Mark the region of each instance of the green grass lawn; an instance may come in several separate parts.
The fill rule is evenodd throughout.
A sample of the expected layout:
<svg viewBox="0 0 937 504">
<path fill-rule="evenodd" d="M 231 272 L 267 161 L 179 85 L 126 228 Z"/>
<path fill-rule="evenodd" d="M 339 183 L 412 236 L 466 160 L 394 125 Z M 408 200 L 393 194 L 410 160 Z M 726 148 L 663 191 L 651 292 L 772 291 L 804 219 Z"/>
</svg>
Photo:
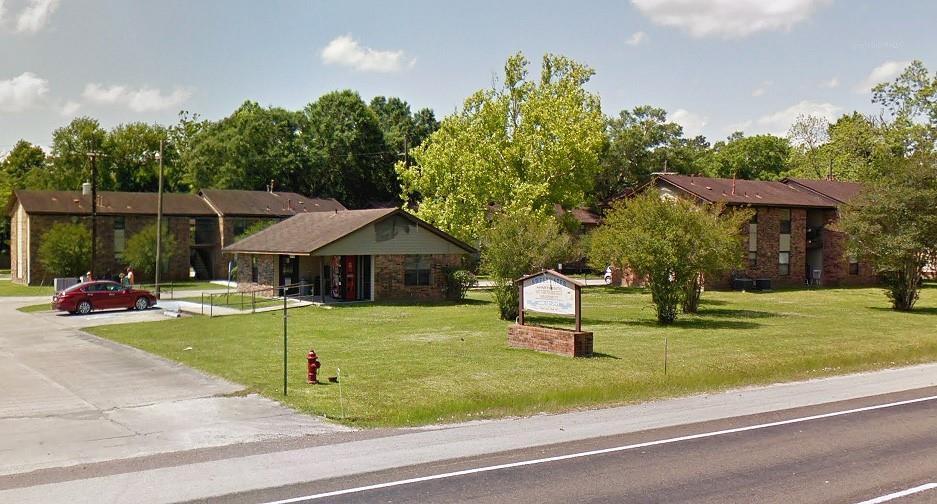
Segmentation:
<svg viewBox="0 0 937 504">
<path fill-rule="evenodd" d="M 252 390 L 283 402 L 299 410 L 341 419 L 342 411 L 338 384 L 305 385 L 305 352 L 314 347 L 322 360 L 321 379 L 341 372 L 345 423 L 357 426 L 400 426 L 560 411 L 599 405 L 612 405 L 747 385 L 809 378 L 937 360 L 937 287 L 929 284 L 912 314 L 891 311 L 881 289 L 838 289 L 782 291 L 771 293 L 705 292 L 699 316 L 683 316 L 671 327 L 657 326 L 648 295 L 641 290 L 597 287 L 583 290 L 583 328 L 594 332 L 596 358 L 572 358 L 506 348 L 506 323 L 500 320 L 487 292 L 472 292 L 468 303 L 415 306 L 400 304 L 364 304 L 325 309 L 313 307 L 289 310 L 289 397 L 282 397 L 282 318 L 279 312 L 217 318 L 195 317 L 126 326 L 112 325 L 90 329 L 95 334 L 147 350 L 248 386 Z M 669 339 L 669 375 L 663 375 L 664 337 Z M 530 321 L 556 325 L 570 320 L 529 316 Z"/>
<path fill-rule="evenodd" d="M 27 286 L 14 283 L 8 280 L 0 280 L 0 297 L 23 296 L 52 296 L 54 288 L 50 285 L 42 286 Z"/>
<path fill-rule="evenodd" d="M 18 308 L 17 310 L 21 312 L 28 313 L 44 312 L 48 311 L 52 311 L 51 304 L 49 303 L 42 303 L 40 304 L 30 305 Z"/>
</svg>

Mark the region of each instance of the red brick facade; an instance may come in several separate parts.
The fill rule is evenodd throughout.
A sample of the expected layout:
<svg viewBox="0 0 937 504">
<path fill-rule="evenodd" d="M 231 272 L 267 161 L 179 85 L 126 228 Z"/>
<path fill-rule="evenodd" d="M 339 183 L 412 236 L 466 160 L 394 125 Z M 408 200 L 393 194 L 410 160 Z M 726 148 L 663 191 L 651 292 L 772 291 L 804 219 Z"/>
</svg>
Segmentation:
<svg viewBox="0 0 937 504">
<path fill-rule="evenodd" d="M 17 264 L 12 268 L 13 281 L 24 283 L 29 279 L 31 284 L 50 284 L 54 276 L 45 270 L 39 258 L 39 250 L 44 235 L 56 223 L 80 223 L 90 230 L 91 224 L 90 217 L 74 217 L 58 215 L 30 215 L 28 219 L 29 249 L 28 273 L 21 278 L 18 274 Z M 120 254 L 115 248 L 115 222 L 118 217 L 107 215 L 97 216 L 97 233 L 96 274 L 100 279 L 116 276 L 130 265 L 121 259 Z M 170 257 L 168 270 L 161 273 L 162 281 L 184 280 L 189 278 L 189 222 L 187 217 L 166 217 L 165 222 L 176 243 L 175 253 Z M 123 217 L 124 227 L 124 245 L 143 228 L 155 224 L 155 217 L 149 216 L 128 215 Z M 18 239 L 18 229 L 14 218 L 11 222 L 13 240 Z M 152 278 L 146 278 L 138 270 L 135 275 L 137 282 L 150 282 Z"/>
<path fill-rule="evenodd" d="M 591 357 L 593 353 L 593 333 L 537 326 L 513 324 L 508 329 L 508 346 L 515 348 L 522 348 L 574 357 Z"/>
<path fill-rule="evenodd" d="M 461 255 L 455 254 L 448 255 L 430 255 L 431 266 L 430 285 L 426 286 L 413 286 L 405 285 L 405 255 L 374 255 L 374 284 L 375 300 L 408 299 L 431 300 L 441 300 L 445 298 L 446 276 L 443 268 L 449 266 L 458 267 L 461 263 Z"/>
</svg>

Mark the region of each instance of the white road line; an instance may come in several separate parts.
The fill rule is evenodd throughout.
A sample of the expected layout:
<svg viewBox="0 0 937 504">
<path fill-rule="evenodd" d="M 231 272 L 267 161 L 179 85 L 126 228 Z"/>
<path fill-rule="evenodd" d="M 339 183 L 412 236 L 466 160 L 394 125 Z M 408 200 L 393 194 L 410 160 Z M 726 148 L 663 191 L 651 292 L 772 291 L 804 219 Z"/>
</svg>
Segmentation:
<svg viewBox="0 0 937 504">
<path fill-rule="evenodd" d="M 878 504 L 925 491 L 937 488 L 937 483 L 928 483 L 916 487 L 882 496 L 869 500 L 863 501 L 857 504 Z"/>
<path fill-rule="evenodd" d="M 858 408 L 767 423 L 690 435 L 582 452 L 470 469 L 382 483 L 268 502 L 264 504 L 290 504 L 399 486 L 467 475 L 579 458 L 688 441 L 799 423 L 918 403 L 935 400 L 937 395 L 920 398 Z M 876 500 L 867 502 L 885 502 Z"/>
</svg>

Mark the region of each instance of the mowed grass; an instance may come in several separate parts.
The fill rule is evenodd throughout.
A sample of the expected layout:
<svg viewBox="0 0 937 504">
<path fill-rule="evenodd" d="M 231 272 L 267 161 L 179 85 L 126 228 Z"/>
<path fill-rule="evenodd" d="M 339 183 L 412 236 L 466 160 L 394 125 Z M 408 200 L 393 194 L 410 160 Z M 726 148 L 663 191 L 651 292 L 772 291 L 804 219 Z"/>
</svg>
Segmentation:
<svg viewBox="0 0 937 504">
<path fill-rule="evenodd" d="M 407 305 L 403 304 L 364 304 L 326 309 L 314 307 L 289 310 L 288 397 L 282 397 L 282 320 L 280 312 L 217 318 L 196 317 L 143 324 L 102 326 L 90 330 L 96 334 L 146 350 L 246 385 L 252 390 L 306 412 L 322 415 L 356 426 L 406 426 L 558 411 L 649 400 L 748 385 L 809 378 L 937 360 L 937 288 L 931 285 L 923 291 L 917 309 L 910 314 L 891 311 L 881 289 L 832 289 L 782 291 L 770 293 L 705 292 L 699 316 L 683 316 L 671 327 L 657 326 L 647 293 L 635 289 L 589 288 L 583 292 L 583 328 L 594 332 L 596 358 L 571 358 L 506 347 L 506 323 L 500 320 L 487 292 L 472 292 L 466 304 Z M 322 360 L 321 379 L 341 373 L 341 394 L 338 384 L 306 385 L 305 353 L 313 347 Z M 532 322 L 569 326 L 569 319 L 529 317 Z M 669 371 L 664 376 L 664 337 L 669 340 Z"/>
<path fill-rule="evenodd" d="M 31 296 L 52 296 L 54 292 L 53 287 L 49 285 L 41 286 L 28 286 L 15 283 L 8 280 L 0 280 L 0 297 Z"/>
</svg>

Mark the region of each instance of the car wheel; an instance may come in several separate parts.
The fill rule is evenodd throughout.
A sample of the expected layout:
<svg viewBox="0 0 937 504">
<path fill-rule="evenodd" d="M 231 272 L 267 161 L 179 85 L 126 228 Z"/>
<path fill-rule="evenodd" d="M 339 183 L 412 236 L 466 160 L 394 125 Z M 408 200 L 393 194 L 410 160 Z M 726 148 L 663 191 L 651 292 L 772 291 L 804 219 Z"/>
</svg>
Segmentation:
<svg viewBox="0 0 937 504">
<path fill-rule="evenodd" d="M 141 297 L 136 300 L 136 301 L 134 306 L 136 310 L 142 311 L 147 309 L 149 306 L 149 302 L 145 297 Z"/>
<path fill-rule="evenodd" d="M 89 314 L 92 310 L 92 306 L 89 301 L 85 300 L 80 302 L 77 306 L 77 310 L 76 311 L 78 314 L 85 315 Z"/>
<path fill-rule="evenodd" d="M 604 282 L 606 285 L 610 285 L 612 282 L 612 278 L 607 276 L 604 278 Z"/>
</svg>

